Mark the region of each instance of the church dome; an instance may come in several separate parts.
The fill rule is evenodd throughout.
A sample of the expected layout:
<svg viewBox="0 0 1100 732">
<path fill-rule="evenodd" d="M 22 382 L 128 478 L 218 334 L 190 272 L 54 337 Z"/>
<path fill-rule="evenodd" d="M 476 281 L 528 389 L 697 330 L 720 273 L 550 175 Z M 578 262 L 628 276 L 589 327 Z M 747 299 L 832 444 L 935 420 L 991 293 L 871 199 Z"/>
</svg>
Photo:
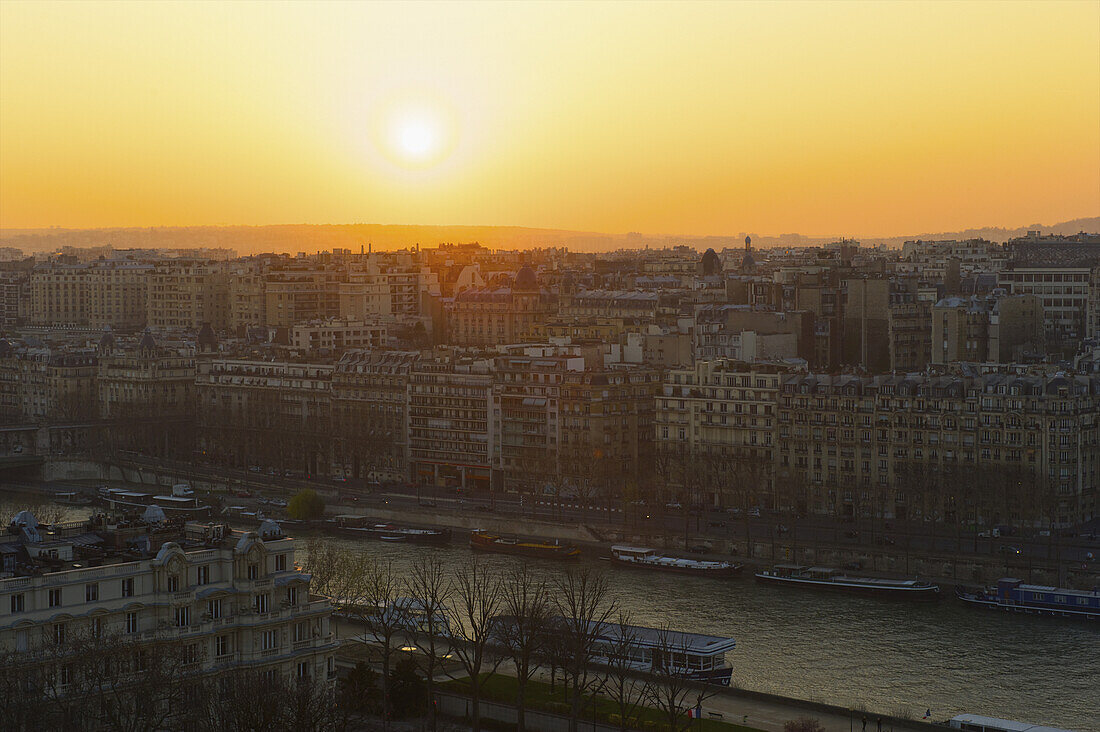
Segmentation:
<svg viewBox="0 0 1100 732">
<path fill-rule="evenodd" d="M 513 284 L 513 289 L 524 291 L 532 291 L 538 289 L 538 281 L 535 271 L 529 265 L 525 265 L 517 271 Z"/>
</svg>

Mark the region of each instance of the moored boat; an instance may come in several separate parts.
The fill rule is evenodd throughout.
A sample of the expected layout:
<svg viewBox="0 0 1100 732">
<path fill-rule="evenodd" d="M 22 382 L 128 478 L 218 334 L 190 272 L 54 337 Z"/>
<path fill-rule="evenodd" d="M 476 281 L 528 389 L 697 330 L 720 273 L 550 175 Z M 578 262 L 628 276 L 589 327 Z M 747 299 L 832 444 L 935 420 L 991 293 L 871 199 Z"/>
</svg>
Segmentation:
<svg viewBox="0 0 1100 732">
<path fill-rule="evenodd" d="M 1100 590 L 1080 590 L 1025 584 L 1021 580 L 1013 578 L 1001 578 L 996 586 L 985 588 L 974 588 L 956 587 L 956 597 L 969 604 L 994 610 L 1089 620 L 1100 620 Z"/>
<path fill-rule="evenodd" d="M 742 565 L 721 561 L 699 560 L 661 554 L 650 548 L 617 545 L 611 547 L 611 557 L 613 562 L 622 566 L 712 577 L 728 577 L 741 572 Z"/>
<path fill-rule="evenodd" d="M 807 567 L 800 565 L 781 564 L 755 574 L 757 581 L 780 585 L 797 586 L 918 601 L 929 601 L 939 599 L 941 591 L 938 585 L 914 579 L 890 579 L 844 575 L 838 569 L 823 567 Z"/>
<path fill-rule="evenodd" d="M 447 529 L 420 528 L 383 523 L 372 523 L 363 517 L 354 516 L 338 516 L 332 531 L 348 537 L 375 539 L 390 542 L 406 542 L 428 544 L 444 544 L 450 541 L 451 531 Z"/>
<path fill-rule="evenodd" d="M 500 536 L 481 531 L 473 531 L 470 538 L 470 547 L 475 550 L 518 555 L 537 558 L 558 559 L 575 559 L 580 557 L 580 551 L 575 546 L 566 544 L 554 543 L 533 539 L 526 539 Z"/>
</svg>

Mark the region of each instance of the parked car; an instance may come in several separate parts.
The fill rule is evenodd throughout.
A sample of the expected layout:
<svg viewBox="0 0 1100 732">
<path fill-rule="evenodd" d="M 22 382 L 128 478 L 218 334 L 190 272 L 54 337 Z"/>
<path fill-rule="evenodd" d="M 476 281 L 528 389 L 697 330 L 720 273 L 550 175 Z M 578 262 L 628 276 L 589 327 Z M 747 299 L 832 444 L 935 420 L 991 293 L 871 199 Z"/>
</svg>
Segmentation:
<svg viewBox="0 0 1100 732">
<path fill-rule="evenodd" d="M 727 509 L 726 508 L 727 513 L 734 517 L 740 517 L 744 514 L 740 508 L 732 507 Z"/>
<path fill-rule="evenodd" d="M 1001 534 L 1000 530 L 996 528 L 991 529 L 979 532 L 978 536 L 981 538 L 999 538 Z"/>
<path fill-rule="evenodd" d="M 875 543 L 879 545 L 894 545 L 895 543 L 894 539 L 887 535 L 880 535 L 875 537 Z"/>
<path fill-rule="evenodd" d="M 752 518 L 760 518 L 761 514 L 760 508 L 756 507 L 748 509 L 748 515 Z"/>
<path fill-rule="evenodd" d="M 1022 553 L 1020 548 L 1014 546 L 1006 545 L 1002 545 L 999 550 L 1002 553 L 1009 556 L 1017 556 Z"/>
<path fill-rule="evenodd" d="M 861 533 L 857 530 L 851 529 L 846 531 L 845 532 L 845 537 L 852 539 L 858 539 Z"/>
<path fill-rule="evenodd" d="M 676 502 L 669 502 L 665 504 L 665 508 L 671 510 L 680 510 L 684 507 L 680 503 Z"/>
</svg>

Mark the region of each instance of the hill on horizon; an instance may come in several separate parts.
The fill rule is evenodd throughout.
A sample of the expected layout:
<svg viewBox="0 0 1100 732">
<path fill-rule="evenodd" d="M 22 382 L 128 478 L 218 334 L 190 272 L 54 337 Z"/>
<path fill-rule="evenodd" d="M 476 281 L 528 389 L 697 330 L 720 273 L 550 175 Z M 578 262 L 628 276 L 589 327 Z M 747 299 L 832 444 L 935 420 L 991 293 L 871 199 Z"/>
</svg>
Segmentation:
<svg viewBox="0 0 1100 732">
<path fill-rule="evenodd" d="M 355 251 L 368 246 L 381 251 L 421 246 L 434 247 L 441 243 L 479 243 L 488 248 L 521 249 L 564 246 L 577 251 L 605 251 L 617 249 L 687 245 L 697 249 L 743 246 L 744 236 L 751 235 L 754 247 L 763 248 L 778 246 L 811 246 L 837 241 L 845 236 L 808 236 L 799 234 L 763 235 L 750 232 L 708 236 L 652 235 L 636 233 L 620 234 L 512 226 L 468 226 L 356 224 L 289 224 L 250 226 L 135 227 L 88 229 L 0 229 L 0 245 L 18 248 L 26 252 L 52 251 L 62 247 L 165 248 L 228 248 L 244 255 L 263 252 L 294 253 L 346 248 Z M 982 238 L 1001 243 L 1037 228 L 1045 234 L 1073 234 L 1083 231 L 1100 233 L 1100 217 L 1089 217 L 1048 225 L 1037 224 L 1014 228 L 986 227 L 957 231 L 886 237 L 852 237 L 866 244 L 895 248 L 912 239 L 959 239 Z"/>
</svg>

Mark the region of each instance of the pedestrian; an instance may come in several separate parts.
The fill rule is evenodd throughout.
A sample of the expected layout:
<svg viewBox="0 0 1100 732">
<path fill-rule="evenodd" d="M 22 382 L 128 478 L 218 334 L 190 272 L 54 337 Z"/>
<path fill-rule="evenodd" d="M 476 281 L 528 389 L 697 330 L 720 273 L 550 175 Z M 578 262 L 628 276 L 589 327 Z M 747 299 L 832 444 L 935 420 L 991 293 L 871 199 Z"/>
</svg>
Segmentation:
<svg viewBox="0 0 1100 732">
<path fill-rule="evenodd" d="M 880 716 L 877 720 L 877 732 L 882 732 L 882 719 Z"/>
<path fill-rule="evenodd" d="M 866 716 L 865 714 L 862 718 L 862 732 L 866 732 L 867 722 L 868 721 Z"/>
</svg>

